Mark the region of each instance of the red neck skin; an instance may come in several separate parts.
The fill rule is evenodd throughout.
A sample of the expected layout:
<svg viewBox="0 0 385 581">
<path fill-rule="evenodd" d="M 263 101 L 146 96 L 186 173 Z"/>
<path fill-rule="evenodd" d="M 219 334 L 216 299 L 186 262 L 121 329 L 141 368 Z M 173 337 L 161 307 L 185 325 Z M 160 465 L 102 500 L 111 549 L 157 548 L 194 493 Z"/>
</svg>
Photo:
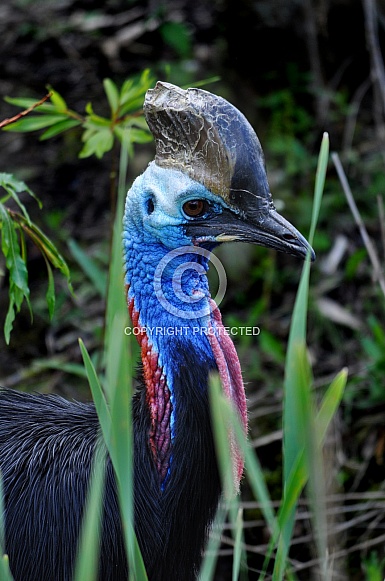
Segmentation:
<svg viewBox="0 0 385 581">
<path fill-rule="evenodd" d="M 167 384 L 167 378 L 159 361 L 159 356 L 150 339 L 147 335 L 140 319 L 140 313 L 136 311 L 133 298 L 128 298 L 129 313 L 134 327 L 139 330 L 142 326 L 143 331 L 136 334 L 141 350 L 141 356 L 143 367 L 143 373 L 146 389 L 146 399 L 150 415 L 151 427 L 149 435 L 149 442 L 162 487 L 166 481 L 170 467 L 170 460 L 172 453 L 172 423 L 173 403 L 170 389 Z M 248 427 L 246 398 L 240 364 L 234 345 L 223 324 L 220 312 L 214 301 L 210 299 L 211 313 L 207 336 L 219 374 L 224 395 L 230 402 L 236 411 L 246 436 Z M 232 459 L 234 490 L 238 492 L 244 468 L 244 462 L 243 455 L 237 444 L 233 431 L 229 429 L 229 436 Z"/>
<path fill-rule="evenodd" d="M 223 326 L 220 310 L 211 299 L 212 313 L 212 327 L 216 332 L 209 333 L 209 340 L 217 365 L 225 397 L 231 402 L 238 414 L 239 419 L 246 435 L 248 430 L 247 407 L 246 397 L 239 360 L 233 342 Z M 233 468 L 233 478 L 235 490 L 238 492 L 244 468 L 244 462 L 243 455 L 236 443 L 234 433 L 230 430 L 229 434 Z"/>
</svg>

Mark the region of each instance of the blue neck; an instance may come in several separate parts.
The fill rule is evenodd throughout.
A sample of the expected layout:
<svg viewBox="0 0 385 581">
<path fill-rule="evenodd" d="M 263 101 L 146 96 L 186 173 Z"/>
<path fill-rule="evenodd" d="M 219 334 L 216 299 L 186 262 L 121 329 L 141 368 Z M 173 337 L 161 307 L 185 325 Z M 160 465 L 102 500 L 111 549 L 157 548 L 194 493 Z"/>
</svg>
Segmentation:
<svg viewBox="0 0 385 581">
<path fill-rule="evenodd" d="M 124 221 L 123 245 L 130 312 L 136 331 L 143 330 L 138 339 L 141 346 L 143 376 L 133 399 L 134 440 L 135 516 L 138 538 L 145 561 L 149 578 L 168 579 L 171 570 L 175 579 L 194 580 L 198 569 L 208 526 L 214 516 L 221 490 L 212 429 L 207 385 L 210 372 L 218 368 L 226 397 L 231 398 L 243 389 L 238 360 L 230 339 L 224 336 L 219 312 L 213 308 L 207 281 L 208 257 L 201 254 L 202 248 L 195 248 L 183 229 L 187 221 L 181 210 L 186 199 L 215 197 L 209 191 L 180 172 L 162 169 L 152 164 L 134 183 L 127 197 Z M 204 334 L 207 330 L 216 332 L 216 336 Z"/>
<path fill-rule="evenodd" d="M 128 298 L 134 301 L 135 310 L 139 313 L 139 325 L 145 329 L 149 340 L 159 354 L 161 365 L 171 362 L 178 363 L 178 351 L 175 351 L 175 343 L 184 344 L 186 349 L 191 351 L 191 356 L 195 355 L 197 362 L 201 363 L 203 358 L 215 366 L 214 358 L 206 334 L 211 321 L 210 295 L 206 273 L 208 269 L 208 259 L 193 246 L 184 249 L 170 250 L 159 243 L 151 241 L 131 224 L 130 229 L 125 231 L 123 242 L 126 272 L 126 282 L 129 286 Z"/>
</svg>

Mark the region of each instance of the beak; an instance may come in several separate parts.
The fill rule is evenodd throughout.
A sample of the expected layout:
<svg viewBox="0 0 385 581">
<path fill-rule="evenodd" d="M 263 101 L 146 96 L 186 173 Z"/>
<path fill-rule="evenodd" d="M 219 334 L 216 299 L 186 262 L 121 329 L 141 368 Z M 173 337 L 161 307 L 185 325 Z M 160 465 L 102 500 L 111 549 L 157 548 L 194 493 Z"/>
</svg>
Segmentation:
<svg viewBox="0 0 385 581">
<path fill-rule="evenodd" d="M 191 223 L 185 226 L 187 234 L 192 236 L 196 243 L 207 241 L 218 242 L 240 241 L 267 247 L 305 259 L 308 253 L 312 261 L 316 260 L 314 250 L 296 228 L 278 213 L 275 209 L 271 208 L 267 213 L 255 213 L 241 216 L 229 209 L 224 209 L 222 213 L 204 221 Z"/>
</svg>

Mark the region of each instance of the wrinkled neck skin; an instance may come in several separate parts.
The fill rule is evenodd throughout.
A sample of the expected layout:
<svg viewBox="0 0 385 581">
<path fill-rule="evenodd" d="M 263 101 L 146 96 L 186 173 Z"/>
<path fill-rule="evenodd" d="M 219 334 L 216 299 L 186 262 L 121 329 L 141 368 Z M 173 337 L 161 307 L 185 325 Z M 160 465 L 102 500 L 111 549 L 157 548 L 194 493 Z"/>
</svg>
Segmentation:
<svg viewBox="0 0 385 581">
<path fill-rule="evenodd" d="M 201 398 L 208 407 L 208 376 L 210 371 L 218 370 L 226 397 L 231 400 L 238 412 L 242 424 L 247 432 L 246 401 L 238 358 L 233 343 L 223 327 L 219 310 L 210 296 L 206 273 L 208 269 L 208 250 L 203 254 L 184 233 L 181 224 L 181 217 L 175 209 L 175 202 L 165 197 L 171 194 L 164 191 L 163 171 L 150 165 L 149 169 L 137 179 L 127 196 L 123 240 L 128 306 L 133 325 L 132 330 L 140 343 L 149 423 L 149 444 L 159 479 L 160 491 L 166 490 L 174 469 L 174 452 L 178 447 L 178 442 L 185 437 L 189 427 L 180 421 L 181 410 L 193 410 L 192 398 Z M 233 460 L 234 485 L 238 489 L 243 469 L 243 459 L 230 435 Z M 179 188 L 200 190 L 201 186 L 180 172 L 174 171 Z M 149 213 L 149 197 L 155 192 L 158 199 L 165 198 L 162 210 L 167 206 L 167 217 L 152 208 Z M 193 390 L 183 386 L 183 373 L 193 373 L 196 365 L 196 383 Z M 168 190 L 175 189 L 175 183 L 168 183 Z"/>
</svg>

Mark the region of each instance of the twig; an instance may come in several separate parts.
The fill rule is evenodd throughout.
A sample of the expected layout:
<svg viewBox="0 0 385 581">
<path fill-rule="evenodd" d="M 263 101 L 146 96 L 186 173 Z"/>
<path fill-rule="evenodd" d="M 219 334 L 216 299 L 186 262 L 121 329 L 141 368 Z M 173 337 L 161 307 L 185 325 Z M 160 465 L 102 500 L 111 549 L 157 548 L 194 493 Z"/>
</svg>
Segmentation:
<svg viewBox="0 0 385 581">
<path fill-rule="evenodd" d="M 374 276 L 377 280 L 385 297 L 385 279 L 377 253 L 373 244 L 368 234 L 357 207 L 352 194 L 347 178 L 337 153 L 332 153 L 331 157 L 334 164 L 342 187 L 352 214 L 359 229 L 360 233 L 374 270 Z"/>
<path fill-rule="evenodd" d="M 32 105 L 27 109 L 19 113 L 13 117 L 12 118 L 8 118 L 0 122 L 0 128 L 2 128 L 15 122 L 27 115 L 31 112 L 36 108 L 41 105 L 45 102 L 52 96 L 53 92 L 51 90 L 49 93 L 45 95 L 42 99 Z"/>
<path fill-rule="evenodd" d="M 318 42 L 316 16 L 316 10 L 312 0 L 307 0 L 303 3 L 306 41 L 312 74 L 312 88 L 314 93 L 316 106 L 316 114 L 318 123 L 322 124 L 327 115 L 330 102 L 330 93 L 325 88 L 322 72 L 321 56 Z"/>
<path fill-rule="evenodd" d="M 369 52 L 371 64 L 370 68 L 372 80 L 375 88 L 377 88 L 377 92 L 375 94 L 381 103 L 382 114 L 380 123 L 381 127 L 381 135 L 382 137 L 383 125 L 383 120 L 385 113 L 385 70 L 380 48 L 376 19 L 377 13 L 375 0 L 362 0 L 365 20 L 365 27 L 367 46 Z"/>
<path fill-rule="evenodd" d="M 379 211 L 380 229 L 381 233 L 382 249 L 384 261 L 385 259 L 385 214 L 383 197 L 380 195 L 378 195 L 377 198 L 378 207 Z"/>
<path fill-rule="evenodd" d="M 352 100 L 350 104 L 350 110 L 347 117 L 343 133 L 342 144 L 342 150 L 345 154 L 352 146 L 355 129 L 358 115 L 361 103 L 366 93 L 372 85 L 372 82 L 370 78 L 368 78 L 360 85 L 353 96 Z"/>
</svg>

